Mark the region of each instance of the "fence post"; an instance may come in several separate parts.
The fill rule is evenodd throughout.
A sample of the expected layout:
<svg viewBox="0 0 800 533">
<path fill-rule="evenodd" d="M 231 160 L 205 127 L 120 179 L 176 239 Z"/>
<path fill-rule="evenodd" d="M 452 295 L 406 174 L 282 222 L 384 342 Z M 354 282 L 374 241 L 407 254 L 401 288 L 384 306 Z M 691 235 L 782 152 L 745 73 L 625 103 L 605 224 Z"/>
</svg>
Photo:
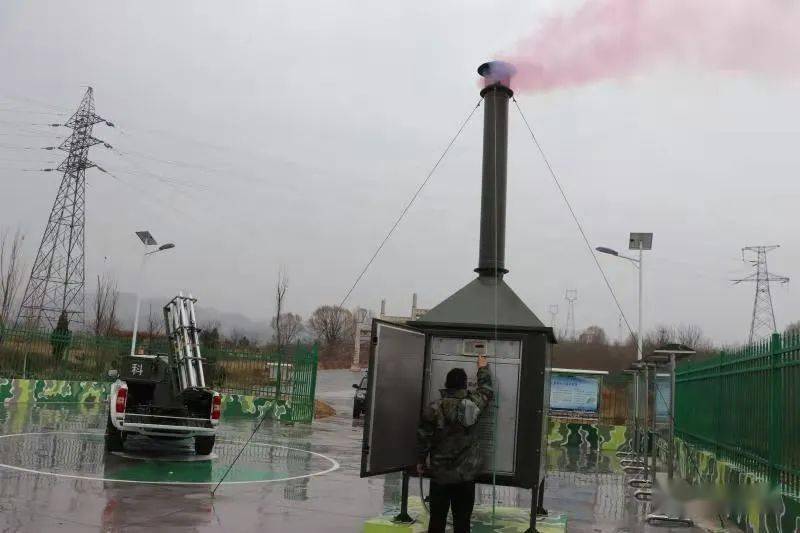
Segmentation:
<svg viewBox="0 0 800 533">
<path fill-rule="evenodd" d="M 310 420 L 313 421 L 315 416 L 316 394 L 316 386 L 319 358 L 317 345 L 315 342 L 309 354 L 311 361 L 311 377 L 309 386 L 310 408 L 311 412 L 310 416 Z"/>
<path fill-rule="evenodd" d="M 674 476 L 675 448 L 675 432 L 676 378 L 676 357 L 674 353 L 670 355 L 670 402 L 668 407 L 669 411 L 669 436 L 667 458 L 667 470 L 669 483 L 671 484 Z"/>
<path fill-rule="evenodd" d="M 281 377 L 282 355 L 279 350 L 278 354 L 277 369 L 276 383 L 275 402 L 275 407 L 277 407 L 277 403 L 279 399 L 281 392 Z"/>
<path fill-rule="evenodd" d="M 725 351 L 721 350 L 717 358 L 715 382 L 716 388 L 716 399 L 713 411 L 714 433 L 714 455 L 718 460 L 720 456 L 721 420 L 723 409 L 723 393 L 722 378 L 721 374 L 722 370 L 722 366 L 725 359 Z"/>
<path fill-rule="evenodd" d="M 777 487 L 778 483 L 780 459 L 780 426 L 779 422 L 780 404 L 780 373 L 781 369 L 777 367 L 778 362 L 782 349 L 781 335 L 778 333 L 773 333 L 771 337 L 770 349 L 769 376 L 769 432 L 768 439 L 769 461 L 769 476 L 770 486 L 773 488 Z"/>
</svg>

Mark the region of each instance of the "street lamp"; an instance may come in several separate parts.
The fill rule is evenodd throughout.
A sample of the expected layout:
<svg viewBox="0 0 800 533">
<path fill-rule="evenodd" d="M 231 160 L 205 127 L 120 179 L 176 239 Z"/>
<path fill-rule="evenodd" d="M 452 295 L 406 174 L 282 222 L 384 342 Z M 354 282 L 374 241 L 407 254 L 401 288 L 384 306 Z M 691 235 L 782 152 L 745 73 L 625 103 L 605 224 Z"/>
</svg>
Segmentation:
<svg viewBox="0 0 800 533">
<path fill-rule="evenodd" d="M 131 356 L 135 355 L 136 341 L 137 337 L 141 298 L 141 285 L 143 281 L 146 262 L 148 256 L 162 251 L 174 248 L 176 244 L 168 243 L 159 246 L 154 250 L 150 250 L 150 247 L 157 246 L 157 242 L 147 230 L 135 232 L 145 247 L 145 251 L 143 255 L 137 284 L 136 297 L 136 307 L 130 353 Z"/>
<path fill-rule="evenodd" d="M 636 258 L 624 255 L 611 248 L 605 247 L 597 247 L 596 251 L 631 261 L 638 269 L 638 309 L 637 360 L 643 359 L 643 254 L 643 250 L 651 250 L 652 246 L 653 233 L 630 233 L 629 246 L 629 250 L 638 250 L 638 258 Z"/>
<path fill-rule="evenodd" d="M 630 233 L 629 242 L 629 250 L 638 250 L 638 258 L 635 258 L 623 255 L 613 249 L 605 247 L 596 247 L 598 252 L 610 255 L 631 261 L 638 269 L 638 311 L 637 360 L 642 361 L 643 355 L 643 250 L 650 250 L 652 246 L 653 233 Z M 639 383 L 639 373 L 637 372 L 634 378 L 634 392 L 635 396 L 634 409 L 634 417 L 635 421 L 634 430 L 634 442 L 637 450 L 640 449 L 641 442 L 640 435 L 641 433 L 638 425 L 640 408 L 639 405 L 639 392 L 640 388 Z"/>
</svg>

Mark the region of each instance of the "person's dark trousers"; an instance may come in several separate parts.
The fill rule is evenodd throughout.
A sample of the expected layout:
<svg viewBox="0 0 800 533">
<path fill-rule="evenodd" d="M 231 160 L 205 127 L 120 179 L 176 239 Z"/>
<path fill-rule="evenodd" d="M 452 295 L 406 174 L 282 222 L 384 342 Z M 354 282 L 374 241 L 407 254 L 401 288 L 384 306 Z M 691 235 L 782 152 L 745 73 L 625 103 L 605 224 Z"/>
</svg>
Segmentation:
<svg viewBox="0 0 800 533">
<path fill-rule="evenodd" d="M 452 507 L 453 517 L 453 533 L 470 533 L 470 521 L 474 505 L 475 495 L 475 482 L 466 482 L 451 484 L 441 484 L 431 481 L 430 486 L 430 519 L 428 533 L 445 533 L 448 511 Z"/>
</svg>

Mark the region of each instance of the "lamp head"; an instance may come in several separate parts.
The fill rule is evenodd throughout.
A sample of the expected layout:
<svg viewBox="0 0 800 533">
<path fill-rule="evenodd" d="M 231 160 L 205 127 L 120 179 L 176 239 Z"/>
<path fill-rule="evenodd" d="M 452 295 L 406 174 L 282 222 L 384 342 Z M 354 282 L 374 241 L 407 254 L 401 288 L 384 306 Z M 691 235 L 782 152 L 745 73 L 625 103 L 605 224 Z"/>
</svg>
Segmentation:
<svg viewBox="0 0 800 533">
<path fill-rule="evenodd" d="M 596 251 L 607 254 L 615 256 L 618 256 L 619 254 L 616 250 L 606 247 L 596 247 Z"/>
</svg>

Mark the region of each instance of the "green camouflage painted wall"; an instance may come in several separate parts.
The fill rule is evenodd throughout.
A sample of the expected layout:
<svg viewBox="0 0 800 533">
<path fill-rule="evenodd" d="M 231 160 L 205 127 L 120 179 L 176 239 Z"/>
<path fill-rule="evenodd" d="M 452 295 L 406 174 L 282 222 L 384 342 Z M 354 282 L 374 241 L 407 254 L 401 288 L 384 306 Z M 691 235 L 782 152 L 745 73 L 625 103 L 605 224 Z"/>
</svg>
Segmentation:
<svg viewBox="0 0 800 533">
<path fill-rule="evenodd" d="M 793 495 L 788 488 L 782 487 L 776 492 L 770 493 L 768 480 L 747 471 L 743 466 L 719 459 L 712 453 L 676 437 L 677 458 L 678 468 L 681 476 L 694 485 L 704 484 L 708 493 L 714 493 L 730 503 L 729 518 L 735 521 L 743 529 L 754 532 L 787 533 L 800 531 L 800 499 L 796 491 Z"/>
<path fill-rule="evenodd" d="M 82 403 L 105 402 L 108 398 L 108 384 L 100 382 L 88 382 L 48 380 L 6 379 L 0 377 L 0 400 L 4 405 L 10 403 L 53 402 L 78 402 Z"/>
<path fill-rule="evenodd" d="M 291 405 L 283 401 L 276 401 L 266 398 L 251 396 L 252 395 L 223 394 L 222 403 L 222 414 L 224 417 L 229 416 L 249 416 L 260 417 L 266 414 L 277 420 L 290 421 L 312 421 L 308 420 L 295 418 L 295 414 Z"/>
<path fill-rule="evenodd" d="M 88 382 L 52 380 L 12 379 L 0 378 L 0 400 L 5 405 L 12 403 L 56 402 L 94 403 L 108 402 L 109 384 L 101 382 Z M 248 416 L 259 417 L 266 414 L 278 420 L 300 422 L 309 422 L 313 420 L 313 406 L 310 408 L 304 404 L 294 405 L 290 402 L 247 395 L 222 394 L 222 416 Z"/>
<path fill-rule="evenodd" d="M 549 417 L 548 422 L 547 445 L 557 447 L 586 447 L 610 451 L 616 451 L 627 440 L 627 427 L 614 425 L 561 420 Z"/>
</svg>

